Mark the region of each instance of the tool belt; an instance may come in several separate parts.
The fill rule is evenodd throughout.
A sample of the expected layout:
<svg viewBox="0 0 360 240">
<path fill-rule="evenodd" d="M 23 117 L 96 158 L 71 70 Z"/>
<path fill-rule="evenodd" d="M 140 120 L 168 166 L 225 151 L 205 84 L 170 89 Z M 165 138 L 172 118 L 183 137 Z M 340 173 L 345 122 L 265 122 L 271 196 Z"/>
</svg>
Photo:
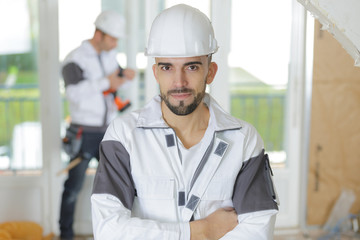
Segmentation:
<svg viewBox="0 0 360 240">
<path fill-rule="evenodd" d="M 67 128 L 65 137 L 62 140 L 62 147 L 65 152 L 69 155 L 70 159 L 72 159 L 76 157 L 79 154 L 82 142 L 82 133 L 83 129 L 80 127 L 78 127 L 71 125 Z"/>
</svg>

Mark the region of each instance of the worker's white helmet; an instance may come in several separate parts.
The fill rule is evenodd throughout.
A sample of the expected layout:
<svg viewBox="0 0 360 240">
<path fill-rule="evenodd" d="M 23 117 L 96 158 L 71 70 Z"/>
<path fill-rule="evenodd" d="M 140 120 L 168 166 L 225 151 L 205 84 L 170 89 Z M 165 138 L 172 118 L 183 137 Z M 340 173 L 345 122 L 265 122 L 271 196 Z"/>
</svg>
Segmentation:
<svg viewBox="0 0 360 240">
<path fill-rule="evenodd" d="M 96 28 L 109 35 L 116 38 L 120 38 L 125 36 L 125 21 L 124 17 L 114 11 L 108 10 L 100 13 L 100 14 L 96 19 L 94 25 L 95 23 Z"/>
<path fill-rule="evenodd" d="M 217 52 L 218 47 L 217 42 L 214 35 L 214 31 L 211 23 L 207 16 L 196 8 L 183 4 L 179 4 L 165 10 L 158 15 L 153 22 L 149 36 L 148 45 L 145 51 L 145 56 L 160 57 L 187 57 L 207 55 Z"/>
</svg>

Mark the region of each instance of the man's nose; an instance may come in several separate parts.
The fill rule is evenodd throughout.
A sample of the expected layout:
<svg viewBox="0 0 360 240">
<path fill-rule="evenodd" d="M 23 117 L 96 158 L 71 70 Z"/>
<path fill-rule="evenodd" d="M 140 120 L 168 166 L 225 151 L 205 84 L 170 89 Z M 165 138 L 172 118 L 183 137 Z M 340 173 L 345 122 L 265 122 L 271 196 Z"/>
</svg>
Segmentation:
<svg viewBox="0 0 360 240">
<path fill-rule="evenodd" d="M 187 81 L 185 73 L 183 71 L 179 70 L 180 71 L 176 71 L 175 76 L 174 83 L 176 87 L 182 87 L 187 85 Z"/>
</svg>

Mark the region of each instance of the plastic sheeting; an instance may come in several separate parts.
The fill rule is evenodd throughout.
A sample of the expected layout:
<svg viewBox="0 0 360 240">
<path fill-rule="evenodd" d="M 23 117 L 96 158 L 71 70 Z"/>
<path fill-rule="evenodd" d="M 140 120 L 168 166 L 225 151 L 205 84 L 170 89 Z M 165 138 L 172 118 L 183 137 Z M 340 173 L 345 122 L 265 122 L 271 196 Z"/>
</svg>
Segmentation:
<svg viewBox="0 0 360 240">
<path fill-rule="evenodd" d="M 317 19 L 323 25 L 323 29 L 328 31 L 339 41 L 343 48 L 351 55 L 355 62 L 354 66 L 360 67 L 360 51 L 359 53 L 360 45 L 360 1 L 358 0 L 297 0 Z"/>
</svg>

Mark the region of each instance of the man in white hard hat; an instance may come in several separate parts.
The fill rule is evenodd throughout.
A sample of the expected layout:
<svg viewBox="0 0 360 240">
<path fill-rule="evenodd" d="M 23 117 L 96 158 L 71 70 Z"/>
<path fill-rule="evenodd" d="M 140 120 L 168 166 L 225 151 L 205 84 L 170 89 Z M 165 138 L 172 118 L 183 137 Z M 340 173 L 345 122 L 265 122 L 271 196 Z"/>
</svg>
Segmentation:
<svg viewBox="0 0 360 240">
<path fill-rule="evenodd" d="M 81 159 L 80 163 L 73 168 L 69 170 L 68 177 L 64 184 L 59 221 L 61 234 L 61 239 L 73 239 L 74 233 L 72 228 L 74 220 L 75 205 L 78 194 L 81 189 L 88 164 L 93 157 L 99 159 L 99 145 L 104 135 L 106 129 L 111 120 L 113 120 L 119 110 L 123 110 L 126 105 L 119 103 L 119 99 L 116 95 L 116 90 L 125 82 L 134 78 L 136 72 L 131 69 L 124 69 L 120 67 L 116 59 L 116 47 L 119 39 L 125 36 L 125 21 L 123 17 L 114 11 L 104 11 L 96 18 L 95 25 L 96 29 L 93 36 L 90 40 L 83 41 L 81 45 L 70 53 L 64 60 L 62 68 L 62 73 L 65 84 L 66 92 L 66 96 L 69 103 L 71 122 L 64 139 L 64 148 L 70 156 L 70 161 Z"/>
<path fill-rule="evenodd" d="M 218 69 L 217 64 L 211 61 L 211 55 L 217 51 L 218 47 L 210 20 L 202 12 L 189 6 L 181 4 L 165 10 L 157 16 L 153 22 L 145 55 L 155 57 L 153 68 L 154 75 L 160 87 L 160 95 L 155 97 L 143 108 L 115 119 L 109 127 L 100 146 L 100 162 L 96 175 L 91 199 L 92 203 L 93 228 L 95 239 L 113 240 L 118 239 L 188 239 L 272 239 L 276 215 L 278 211 L 277 199 L 273 185 L 268 157 L 264 149 L 263 141 L 253 126 L 226 113 L 204 89 L 213 81 Z"/>
</svg>

